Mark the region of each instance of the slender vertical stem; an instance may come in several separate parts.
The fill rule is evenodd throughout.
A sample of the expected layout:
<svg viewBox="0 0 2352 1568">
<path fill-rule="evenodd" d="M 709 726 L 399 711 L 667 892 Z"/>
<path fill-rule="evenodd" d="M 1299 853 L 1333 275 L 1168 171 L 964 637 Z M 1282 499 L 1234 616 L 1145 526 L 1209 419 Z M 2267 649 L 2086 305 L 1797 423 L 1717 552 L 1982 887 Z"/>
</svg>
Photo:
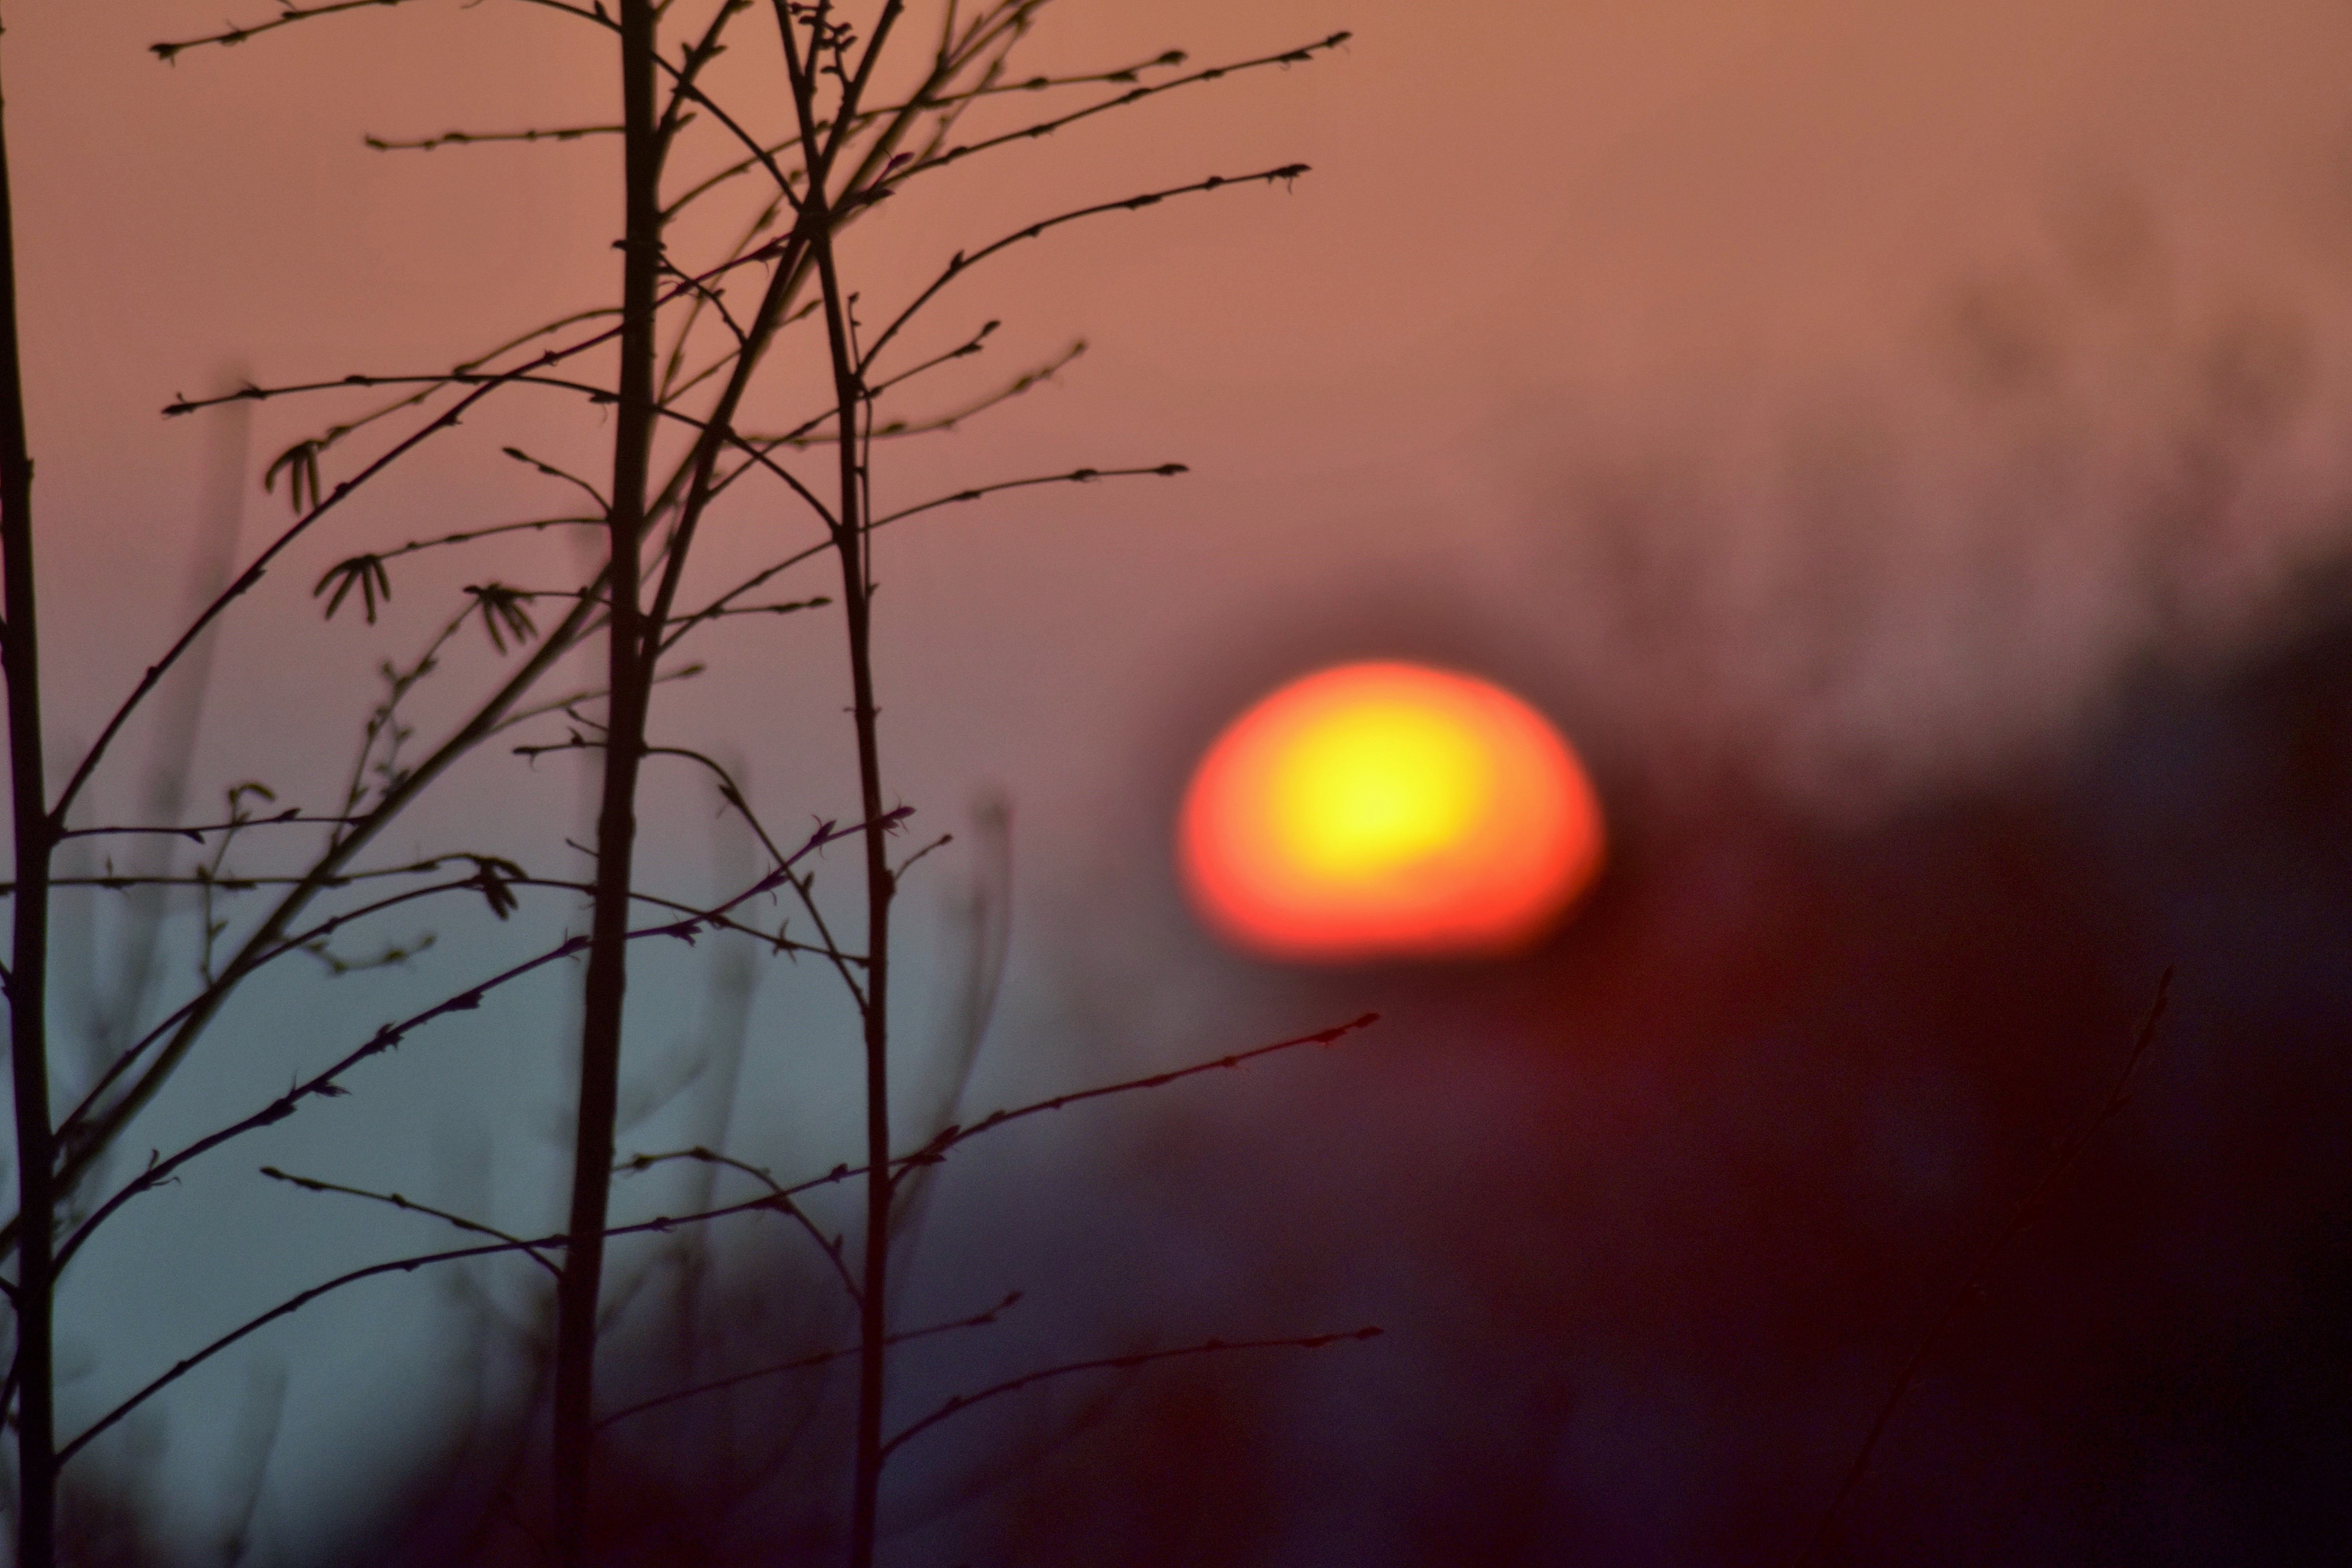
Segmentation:
<svg viewBox="0 0 2352 1568">
<path fill-rule="evenodd" d="M 859 1393 L 850 1563 L 853 1568 L 872 1568 L 882 1452 L 881 1423 L 888 1331 L 887 1318 L 890 1219 L 894 1194 L 889 1120 L 887 998 L 890 921 L 896 879 L 887 863 L 871 655 L 872 583 L 866 523 L 868 515 L 858 440 L 861 390 L 855 368 L 829 230 L 819 230 L 816 254 L 825 298 L 839 409 L 841 510 L 835 538 L 842 566 L 862 812 L 865 819 L 865 874 L 867 899 L 866 996 L 863 1013 L 868 1167 L 861 1300 Z"/>
<path fill-rule="evenodd" d="M 21 1568 L 53 1568 L 56 1479 L 52 1358 L 54 1161 L 46 1040 L 46 992 L 50 865 L 58 831 L 46 805 L 32 522 L 32 463 L 28 450 L 17 321 L 12 207 L 4 127 L 0 129 L 0 572 L 5 574 L 0 595 L 0 658 L 5 658 L 15 853 L 12 950 L 7 981 L 21 1229 L 16 1304 L 19 1478 L 17 1565 Z"/>
<path fill-rule="evenodd" d="M 597 1308 L 612 1168 L 626 969 L 626 922 L 635 829 L 635 789 L 645 742 L 651 667 L 642 633 L 641 583 L 656 358 L 655 310 L 661 237 L 655 88 L 654 0 L 619 0 L 625 127 L 625 225 L 621 360 L 609 531 L 609 707 L 598 829 L 597 871 L 585 991 L 569 1242 L 559 1288 L 554 1405 L 554 1538 L 558 1568 L 579 1568 L 586 1560 L 586 1517 L 593 1428 L 593 1372 Z"/>
<path fill-rule="evenodd" d="M 862 1016 L 866 1064 L 866 1183 L 860 1309 L 859 1374 L 849 1561 L 852 1568 L 872 1568 L 880 1479 L 885 1455 L 881 1431 L 888 1340 L 887 1316 L 889 1233 L 893 1198 L 888 1091 L 888 994 L 890 916 L 896 881 L 887 861 L 871 653 L 872 580 L 866 524 L 870 516 L 859 434 L 865 395 L 835 251 L 825 159 L 814 160 L 803 216 L 822 289 L 837 412 L 840 500 L 832 538 L 841 563 L 864 835 L 867 911 L 866 984 Z M 813 33 L 807 59 L 799 58 L 788 14 L 777 5 L 791 85 L 804 147 L 816 147 L 815 100 L 822 37 Z M 868 65 L 898 6 L 887 5 L 868 47 Z M 845 100 L 866 79 L 864 69 L 845 90 Z"/>
</svg>

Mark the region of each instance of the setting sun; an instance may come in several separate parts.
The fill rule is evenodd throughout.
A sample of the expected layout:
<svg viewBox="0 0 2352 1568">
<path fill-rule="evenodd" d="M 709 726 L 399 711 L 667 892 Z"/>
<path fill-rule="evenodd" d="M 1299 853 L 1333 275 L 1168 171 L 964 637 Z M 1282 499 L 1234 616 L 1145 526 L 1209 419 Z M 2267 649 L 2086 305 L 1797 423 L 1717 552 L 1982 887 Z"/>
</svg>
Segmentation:
<svg viewBox="0 0 2352 1568">
<path fill-rule="evenodd" d="M 1196 907 L 1213 929 L 1242 946 L 1276 957 L 1328 961 L 1502 955 L 1538 941 L 1596 875 L 1603 852 L 1598 801 L 1580 763 L 1551 725 L 1519 699 L 1472 677 L 1408 664 L 1381 662 L 1346 665 L 1303 678 L 1260 701 L 1219 736 L 1197 768 L 1181 809 L 1177 855 Z"/>
</svg>

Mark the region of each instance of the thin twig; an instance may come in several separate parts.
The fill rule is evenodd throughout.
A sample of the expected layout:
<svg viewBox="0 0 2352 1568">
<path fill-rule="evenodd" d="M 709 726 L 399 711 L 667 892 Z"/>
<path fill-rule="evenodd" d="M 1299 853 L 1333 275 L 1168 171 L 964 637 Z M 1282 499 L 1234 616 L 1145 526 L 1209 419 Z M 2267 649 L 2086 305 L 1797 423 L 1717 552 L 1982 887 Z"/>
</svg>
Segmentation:
<svg viewBox="0 0 2352 1568">
<path fill-rule="evenodd" d="M 1212 175 L 1199 181 L 1067 211 L 1035 222 L 970 253 L 956 252 L 940 276 L 903 310 L 861 354 L 860 368 L 872 364 L 884 348 L 946 285 L 980 262 L 1025 240 L 1036 239 L 1047 231 L 1091 216 L 1150 207 L 1172 197 L 1256 183 L 1291 182 L 1310 172 L 1309 164 L 1293 163 L 1239 176 Z"/>
<path fill-rule="evenodd" d="M 66 830 L 58 836 L 60 839 L 104 836 L 160 835 L 183 837 L 203 845 L 205 833 L 281 825 L 348 825 L 360 819 L 348 816 L 305 815 L 297 808 L 290 808 L 274 816 L 184 826 L 105 826 Z"/>
<path fill-rule="evenodd" d="M 332 1193 L 358 1197 L 441 1220 L 463 1231 L 487 1236 L 524 1248 L 526 1255 L 553 1275 L 561 1274 L 559 1267 L 530 1242 L 497 1228 L 433 1206 L 410 1200 L 397 1193 L 385 1194 L 289 1173 L 267 1164 L 257 1169 L 262 1176 L 314 1193 Z"/>
<path fill-rule="evenodd" d="M 190 48 L 211 45 L 232 47 L 256 36 L 320 16 L 375 7 L 387 7 L 404 4 L 407 0 L 334 0 L 331 3 L 305 8 L 286 5 L 278 16 L 268 21 L 228 27 L 216 34 L 176 42 L 159 43 L 148 47 L 164 63 L 173 63 L 178 54 Z"/>
<path fill-rule="evenodd" d="M 2129 1087 L 2153 1042 L 2158 1024 L 2167 1008 L 2173 971 L 2168 965 L 2160 976 L 2156 997 L 2141 1021 L 2111 1089 L 2086 1122 L 2067 1136 L 2055 1161 L 2021 1201 L 2008 1224 L 1979 1258 L 1901 1370 L 1878 1410 L 1853 1460 L 1795 1563 L 1795 1568 L 1820 1561 L 1845 1507 L 1862 1483 L 1876 1447 L 1902 1401 L 1931 1355 L 1970 1303 L 1982 1294 L 1994 1266 L 2023 1232 L 2101 1129 L 2116 1117 L 2130 1101 Z"/>
<path fill-rule="evenodd" d="M 851 1301 L 859 1300 L 859 1289 L 844 1258 L 842 1237 L 826 1235 L 766 1169 L 698 1146 L 686 1153 L 689 1157 L 751 1175 L 768 1187 L 784 1213 L 800 1224 L 830 1262 Z M 656 1162 L 641 1154 L 614 1166 L 615 1173 L 636 1174 L 651 1168 Z"/>
<path fill-rule="evenodd" d="M 305 1289 L 226 1333 L 182 1361 L 104 1415 L 58 1452 L 60 1465 L 147 1400 L 215 1355 L 274 1321 L 290 1314 L 311 1301 L 361 1280 L 437 1263 L 566 1247 L 572 1238 L 561 1233 L 533 1238 L 489 1244 L 400 1258 L 359 1268 Z M 607 1228 L 600 1234 L 606 1239 L 634 1235 L 670 1233 L 679 1227 L 773 1208 L 773 1199 L 761 1198 L 685 1215 L 668 1216 Z"/>
<path fill-rule="evenodd" d="M 1097 1099 L 1158 1088 L 1205 1073 L 1236 1068 L 1257 1058 L 1309 1045 L 1330 1045 L 1349 1034 L 1368 1027 L 1379 1020 L 1380 1014 L 1368 1012 L 1342 1025 L 1179 1068 L 1053 1097 L 1011 1110 L 998 1110 L 971 1126 L 949 1126 L 916 1152 L 899 1157 L 893 1163 L 902 1166 L 937 1163 L 951 1147 L 1018 1120 Z"/>
<path fill-rule="evenodd" d="M 913 420 L 895 419 L 884 422 L 871 432 L 875 439 L 898 439 L 957 428 L 965 421 L 1056 380 L 1058 373 L 1087 351 L 1086 340 L 1076 340 L 1055 357 L 1032 366 L 996 388 L 943 414 Z M 781 434 L 746 437 L 765 448 L 782 444 L 798 448 L 830 444 L 839 437 L 822 428 L 835 419 L 829 411 Z M 876 396 L 937 366 L 978 351 L 969 344 L 919 364 L 876 386 Z"/>
<path fill-rule="evenodd" d="M 375 151 L 430 151 L 445 145 L 469 145 L 505 142 L 572 142 L 593 136 L 620 134 L 623 126 L 600 124 L 544 129 L 536 128 L 509 132 L 469 132 L 456 129 L 435 136 L 406 140 L 394 140 L 363 134 L 362 143 Z"/>
<path fill-rule="evenodd" d="M 1094 482 L 1105 479 L 1132 477 L 1176 477 L 1191 471 L 1185 464 L 1171 462 L 1149 467 L 1104 468 L 1082 468 L 1063 473 L 1029 477 L 971 488 L 876 518 L 866 526 L 868 533 L 884 526 L 932 510 L 1006 491 L 1045 485 Z M 735 599 L 756 589 L 787 571 L 834 548 L 830 541 L 810 545 L 760 571 L 697 610 L 676 619 L 664 647 L 666 651 L 696 625 L 722 615 Z"/>
<path fill-rule="evenodd" d="M 1090 1371 L 1128 1370 L 1154 1363 L 1187 1357 L 1264 1349 L 1321 1349 L 1335 1343 L 1372 1339 L 1384 1332 L 1379 1326 L 1368 1325 L 1356 1330 L 1288 1338 L 1229 1342 L 1213 1338 L 1200 1343 L 1173 1349 L 1071 1363 L 1043 1369 L 992 1385 L 969 1395 L 952 1395 L 937 1409 L 909 1425 L 887 1441 L 883 1451 L 887 1455 L 919 1434 L 979 1404 L 1049 1380 Z"/>
<path fill-rule="evenodd" d="M 1340 30 L 1315 43 L 1276 54 L 1212 67 L 1167 81 L 1132 88 L 1127 92 L 1072 112 L 996 135 L 982 141 L 948 149 L 938 155 L 898 172 L 898 182 L 992 149 L 1046 136 L 1080 121 L 1158 96 L 1249 70 L 1309 62 L 1316 55 L 1339 48 L 1353 37 L 1349 32 Z"/>
<path fill-rule="evenodd" d="M 1344 1024 L 1164 1072 L 1062 1094 L 996 1112 L 970 1127 L 950 1126 L 911 1153 L 893 1157 L 891 1163 L 896 1168 L 937 1163 L 951 1147 L 1027 1117 L 1110 1096 L 1156 1089 L 1204 1073 L 1235 1068 L 1261 1058 L 1309 1046 L 1328 1046 L 1378 1021 L 1379 1014 L 1370 1012 Z M 824 1174 L 783 1186 L 782 1195 L 792 1196 L 866 1175 L 867 1168 L 841 1163 Z M 621 1163 L 631 1171 L 677 1160 L 716 1161 L 709 1151 L 699 1148 L 635 1155 Z"/>
<path fill-rule="evenodd" d="M 856 1354 L 858 1348 L 854 1344 L 762 1366 L 644 1401 L 603 1416 L 596 1422 L 599 1431 L 630 1416 L 713 1392 L 719 1392 L 766 1377 L 822 1365 Z M 887 1337 L 892 1346 L 961 1330 L 994 1325 L 1001 1314 L 1022 1300 L 1023 1291 L 1012 1291 L 993 1308 L 963 1319 L 897 1332 Z"/>
</svg>

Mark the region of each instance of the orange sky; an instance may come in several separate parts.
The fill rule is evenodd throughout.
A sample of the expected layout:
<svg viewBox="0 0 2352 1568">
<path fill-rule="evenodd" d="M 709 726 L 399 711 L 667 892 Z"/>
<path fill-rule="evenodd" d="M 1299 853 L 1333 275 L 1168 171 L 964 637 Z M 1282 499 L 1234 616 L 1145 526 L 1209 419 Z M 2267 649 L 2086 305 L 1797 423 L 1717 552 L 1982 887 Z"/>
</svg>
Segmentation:
<svg viewBox="0 0 2352 1568">
<path fill-rule="evenodd" d="M 2336 92 L 2352 18 L 2326 4 L 1724 4 L 1424 8 L 1387 0 L 1268 4 L 1069 5 L 1035 40 L 1041 63 L 1097 63 L 1182 43 L 1202 59 L 1354 29 L 1354 44 L 1314 67 L 1225 82 L 962 172 L 867 226 L 871 289 L 887 294 L 950 249 L 1076 200 L 1298 159 L 1316 167 L 1299 185 L 1118 218 L 1008 257 L 943 310 L 941 331 L 1004 316 L 992 374 L 1083 334 L 1095 345 L 1060 386 L 904 459 L 882 482 L 901 496 L 1069 463 L 1187 460 L 1192 479 L 957 512 L 889 549 L 902 745 L 916 781 L 958 796 L 984 776 L 1088 816 L 1165 761 L 1151 753 L 1301 662 L 1412 651 L 1494 665 L 1627 756 L 1729 758 L 1823 805 L 1847 808 L 1989 764 L 2074 720 L 2118 663 L 2152 642 L 2230 644 L 2295 560 L 2337 547 L 2323 505 L 2345 477 L 2327 437 L 2341 412 L 2351 142 Z M 264 380 L 443 363 L 608 286 L 604 145 L 380 155 L 358 138 L 593 118 L 609 68 L 598 40 L 526 6 L 425 2 L 156 64 L 142 46 L 211 26 L 220 6 L 138 3 L 17 8 L 5 51 L 47 565 L 63 597 L 54 679 L 83 704 L 136 674 L 184 572 L 205 434 L 152 411 L 242 366 Z M 257 594 L 223 649 L 246 719 L 349 692 L 421 619 L 374 642 L 313 618 L 309 582 L 346 550 L 531 507 L 545 493 L 488 452 L 516 436 L 590 459 L 593 428 L 520 402 L 509 424 L 416 465 Z M 2284 380 L 2286 410 L 2239 441 L 2246 506 L 2200 531 L 2151 522 L 2145 499 L 2216 418 L 2208 389 L 2222 361 Z M 260 411 L 255 451 L 273 452 L 320 416 L 279 405 Z M 2025 378 L 1990 386 L 1986 356 L 2016 352 Z M 247 545 L 281 503 L 249 511 Z"/>
</svg>

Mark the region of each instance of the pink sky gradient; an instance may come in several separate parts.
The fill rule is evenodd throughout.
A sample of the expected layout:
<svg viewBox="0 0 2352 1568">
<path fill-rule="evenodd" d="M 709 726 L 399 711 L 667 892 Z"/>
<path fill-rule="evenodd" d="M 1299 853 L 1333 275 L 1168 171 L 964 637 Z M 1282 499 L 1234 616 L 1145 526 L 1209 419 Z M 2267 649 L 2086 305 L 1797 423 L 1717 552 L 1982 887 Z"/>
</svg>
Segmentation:
<svg viewBox="0 0 2352 1568">
<path fill-rule="evenodd" d="M 2339 547 L 2316 501 L 2337 488 L 2352 143 L 2335 91 L 2352 19 L 2326 5 L 1707 5 L 1427 7 L 1335 4 L 1070 6 L 1035 41 L 1042 64 L 1102 63 L 1181 43 L 1204 60 L 1355 29 L 1355 42 L 1315 66 L 1215 85 L 960 172 L 866 226 L 877 297 L 925 273 L 948 250 L 1077 201 L 1297 159 L 1315 169 L 1289 193 L 1253 188 L 1057 235 L 959 286 L 938 331 L 1004 317 L 989 377 L 1085 335 L 1094 347 L 1055 387 L 905 458 L 882 481 L 899 496 L 1075 463 L 1187 460 L 1184 482 L 1040 496 L 948 515 L 887 550 L 903 755 L 950 791 L 985 776 L 1083 813 L 1220 665 L 1195 649 L 1265 650 L 1214 701 L 1301 661 L 1372 649 L 1353 619 L 1399 593 L 1516 652 L 1609 747 L 1737 760 L 1829 805 L 1863 775 L 1862 803 L 2000 760 L 2079 716 L 2116 667 L 2158 638 L 2235 644 L 2296 562 Z M 443 364 L 607 287 L 604 143 L 376 154 L 359 137 L 564 123 L 593 113 L 608 69 L 596 39 L 526 7 L 428 5 L 352 16 L 159 65 L 142 46 L 208 26 L 214 14 L 152 1 L 30 10 L 7 41 L 47 568 L 63 597 L 54 679 L 76 705 L 121 689 L 152 653 L 185 570 L 205 435 L 152 411 L 237 369 L 264 381 Z M 533 506 L 545 493 L 489 453 L 500 439 L 590 454 L 595 436 L 568 411 L 518 400 L 507 424 L 422 460 L 257 594 L 227 637 L 226 737 L 276 710 L 350 690 L 382 650 L 311 614 L 309 582 L 340 552 Z M 2242 339 L 2285 362 L 2294 402 L 2251 441 L 2247 485 L 2282 501 L 2197 547 L 2162 535 L 2133 498 L 2200 423 L 2200 366 Z M 1994 392 L 1970 382 L 1984 331 L 2033 337 L 2040 382 Z M 262 408 L 252 450 L 270 454 L 335 405 Z M 1663 654 L 1639 642 L 1628 572 L 1654 574 L 1643 611 L 1681 627 Z M 1642 510 L 1643 567 L 1612 555 L 1611 509 Z M 712 559 L 751 561 L 765 525 L 744 521 Z M 2151 576 L 2186 605 L 2178 626 L 2151 619 Z M 256 500 L 247 548 L 280 503 Z"/>
</svg>

